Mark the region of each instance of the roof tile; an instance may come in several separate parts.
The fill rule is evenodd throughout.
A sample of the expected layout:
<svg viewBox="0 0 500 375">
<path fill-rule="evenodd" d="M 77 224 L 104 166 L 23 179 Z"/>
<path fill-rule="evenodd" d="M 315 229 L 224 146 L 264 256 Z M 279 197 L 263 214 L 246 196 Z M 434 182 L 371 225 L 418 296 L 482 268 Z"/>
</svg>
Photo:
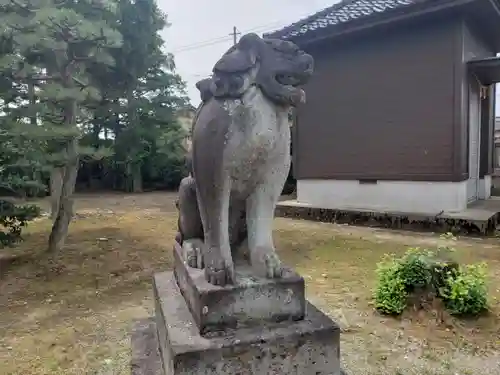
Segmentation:
<svg viewBox="0 0 500 375">
<path fill-rule="evenodd" d="M 286 39 L 292 39 L 299 36 L 302 36 L 310 32 L 336 25 L 343 24 L 378 13 L 415 4 L 426 0 L 344 0 L 315 14 L 281 29 L 264 35 L 267 37 Z"/>
</svg>

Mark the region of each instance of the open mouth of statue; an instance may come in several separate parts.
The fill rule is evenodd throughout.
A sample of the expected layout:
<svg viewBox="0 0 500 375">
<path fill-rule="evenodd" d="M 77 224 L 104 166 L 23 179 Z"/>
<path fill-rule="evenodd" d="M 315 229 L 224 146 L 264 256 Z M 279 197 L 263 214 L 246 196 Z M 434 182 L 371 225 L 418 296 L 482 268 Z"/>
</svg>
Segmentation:
<svg viewBox="0 0 500 375">
<path fill-rule="evenodd" d="M 283 85 L 296 87 L 296 86 L 300 85 L 301 81 L 297 76 L 290 74 L 278 74 L 277 76 L 276 74 L 276 79 L 279 83 Z"/>
</svg>

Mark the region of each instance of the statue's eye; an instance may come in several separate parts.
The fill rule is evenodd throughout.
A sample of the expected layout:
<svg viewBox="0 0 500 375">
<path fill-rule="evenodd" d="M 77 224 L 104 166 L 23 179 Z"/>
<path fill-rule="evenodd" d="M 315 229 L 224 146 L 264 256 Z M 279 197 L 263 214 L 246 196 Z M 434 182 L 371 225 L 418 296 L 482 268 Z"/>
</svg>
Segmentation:
<svg viewBox="0 0 500 375">
<path fill-rule="evenodd" d="M 242 79 L 241 75 L 236 75 L 232 77 L 231 76 L 230 85 L 230 90 L 233 91 L 233 90 L 236 91 L 240 89 L 244 82 L 243 77 Z"/>
</svg>

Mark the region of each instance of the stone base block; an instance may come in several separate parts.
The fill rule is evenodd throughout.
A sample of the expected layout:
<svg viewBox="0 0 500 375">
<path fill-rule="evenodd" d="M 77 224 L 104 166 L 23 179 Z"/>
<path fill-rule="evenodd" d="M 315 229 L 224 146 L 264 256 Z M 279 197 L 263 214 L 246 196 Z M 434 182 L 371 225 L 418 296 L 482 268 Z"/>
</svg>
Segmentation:
<svg viewBox="0 0 500 375">
<path fill-rule="evenodd" d="M 158 341 L 156 331 L 156 326 L 154 318 L 147 318 L 139 320 L 133 322 L 131 338 L 131 375 L 164 375 L 164 374 L 158 348 Z"/>
<path fill-rule="evenodd" d="M 342 375 L 339 362 L 340 352 L 339 347 L 340 329 L 336 324 L 312 305 L 308 303 L 304 319 L 296 322 L 264 323 L 259 327 L 227 329 L 223 332 L 215 332 L 202 336 L 184 298 L 179 289 L 172 271 L 154 275 L 155 311 L 157 329 L 160 355 L 166 375 L 275 375 L 282 374 L 305 375 Z"/>
<path fill-rule="evenodd" d="M 304 279 L 291 269 L 285 268 L 282 279 L 270 279 L 254 276 L 250 265 L 244 262 L 235 264 L 236 284 L 223 287 L 215 286 L 206 281 L 203 270 L 189 267 L 183 259 L 181 247 L 176 243 L 174 247 L 174 271 L 178 286 L 186 301 L 196 323 L 202 334 L 209 332 L 246 326 L 259 325 L 264 321 L 278 322 L 287 320 L 291 321 L 303 319 L 305 312 L 305 290 Z"/>
</svg>

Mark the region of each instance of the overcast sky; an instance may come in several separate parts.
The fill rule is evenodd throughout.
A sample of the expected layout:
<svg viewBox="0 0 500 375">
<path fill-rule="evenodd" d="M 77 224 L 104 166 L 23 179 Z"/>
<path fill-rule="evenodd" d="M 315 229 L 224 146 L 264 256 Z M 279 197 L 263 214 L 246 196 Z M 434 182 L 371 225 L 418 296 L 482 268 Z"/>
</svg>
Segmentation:
<svg viewBox="0 0 500 375">
<path fill-rule="evenodd" d="M 220 57 L 232 44 L 232 38 L 231 34 L 234 25 L 243 33 L 252 31 L 260 34 L 278 29 L 338 2 L 335 0 L 188 0 L 158 0 L 159 7 L 167 14 L 171 26 L 163 31 L 163 36 L 166 41 L 167 50 L 174 53 L 177 71 L 187 83 L 188 91 L 192 104 L 196 106 L 200 102 L 198 91 L 194 86 L 197 81 L 210 75 L 213 66 Z"/>
<path fill-rule="evenodd" d="M 194 87 L 197 81 L 210 75 L 213 66 L 220 57 L 232 44 L 232 36 L 229 35 L 235 25 L 241 33 L 254 32 L 260 34 L 278 29 L 332 5 L 339 0 L 188 0 L 158 0 L 159 7 L 167 14 L 171 26 L 163 31 L 163 36 L 166 41 L 167 50 L 174 53 L 178 72 L 187 83 L 188 93 L 193 105 L 197 106 L 200 102 L 198 90 Z M 500 89 L 497 88 L 497 115 L 500 109 Z"/>
</svg>

